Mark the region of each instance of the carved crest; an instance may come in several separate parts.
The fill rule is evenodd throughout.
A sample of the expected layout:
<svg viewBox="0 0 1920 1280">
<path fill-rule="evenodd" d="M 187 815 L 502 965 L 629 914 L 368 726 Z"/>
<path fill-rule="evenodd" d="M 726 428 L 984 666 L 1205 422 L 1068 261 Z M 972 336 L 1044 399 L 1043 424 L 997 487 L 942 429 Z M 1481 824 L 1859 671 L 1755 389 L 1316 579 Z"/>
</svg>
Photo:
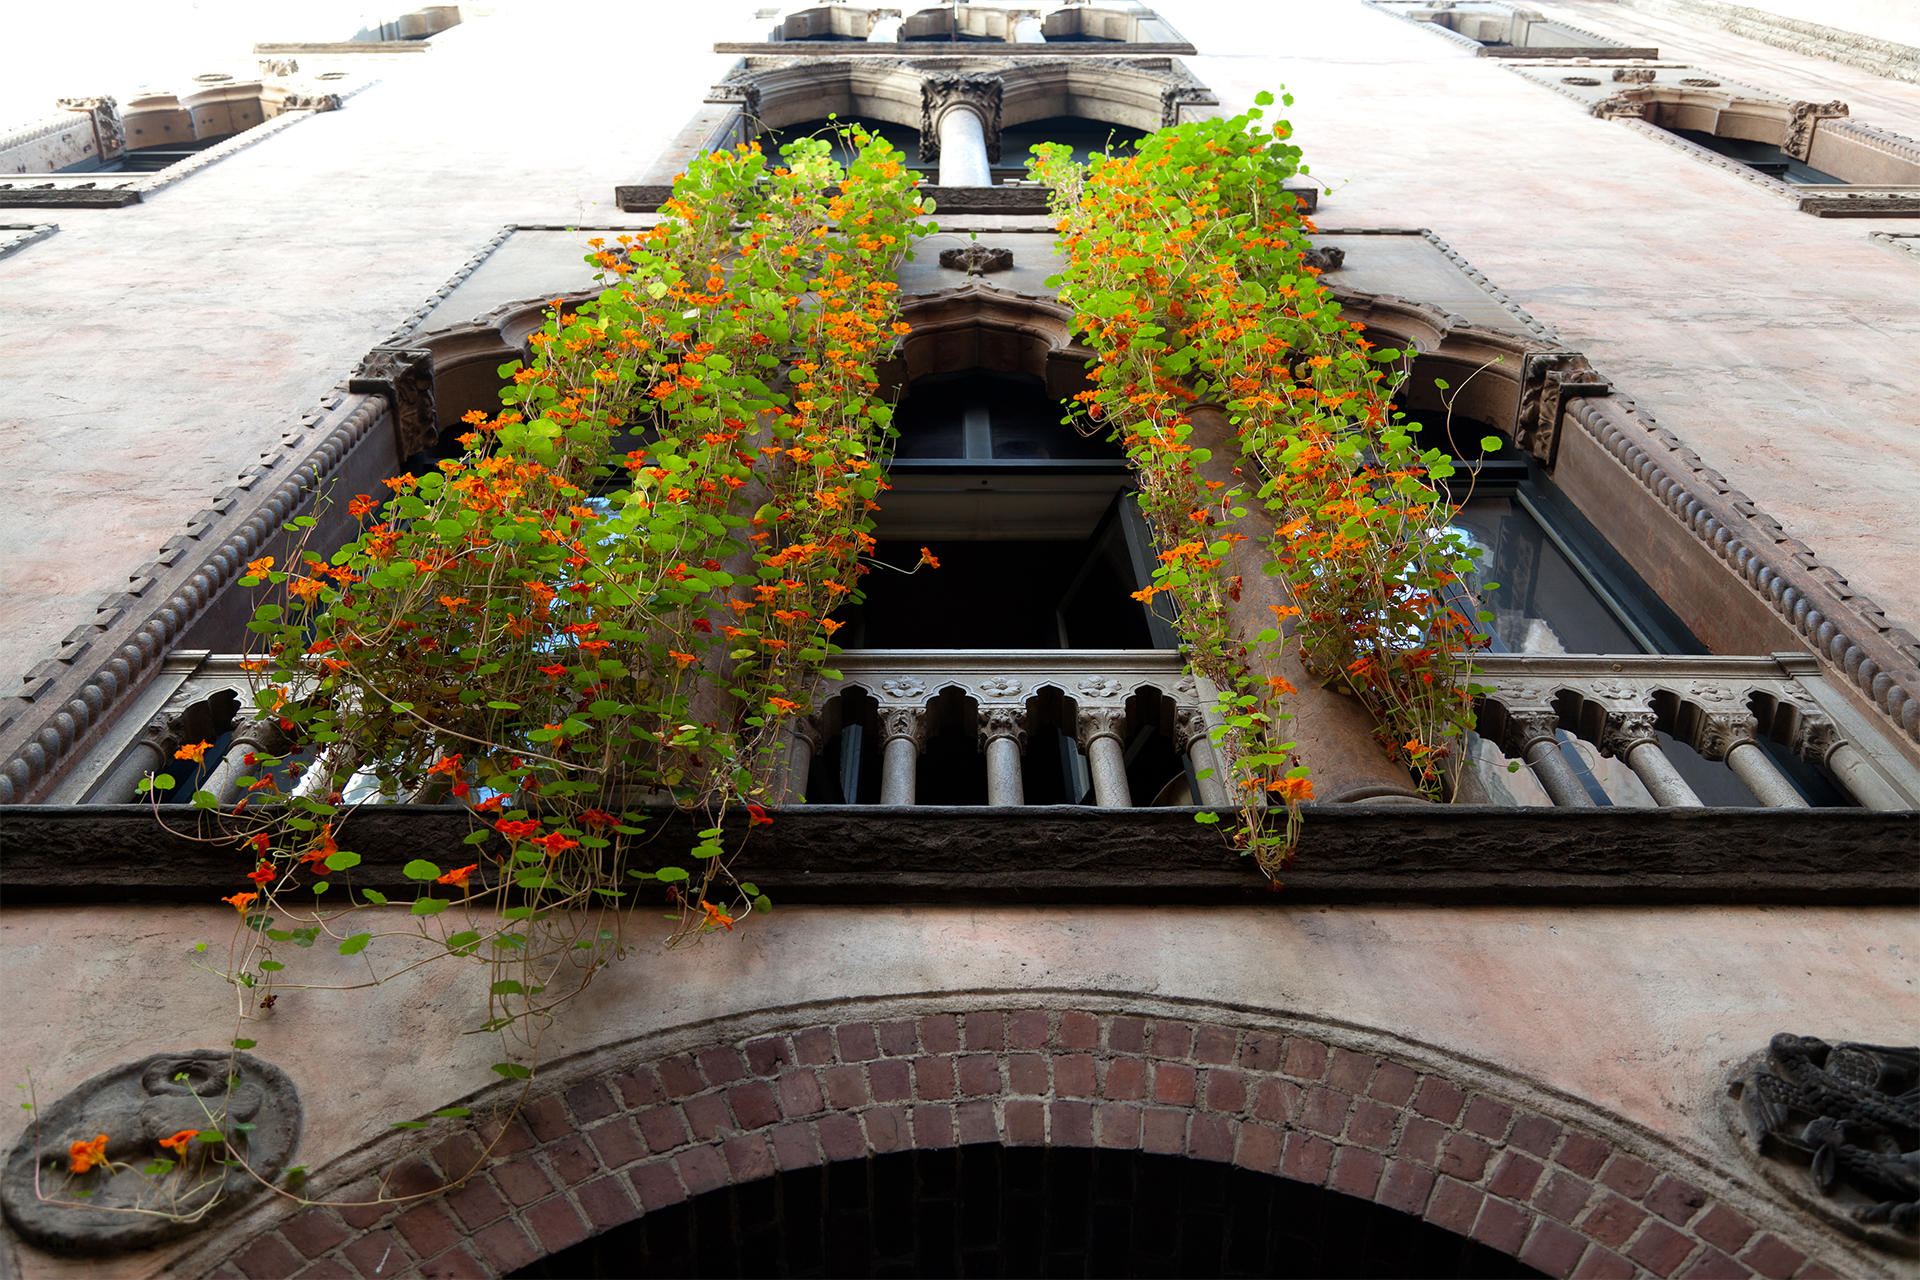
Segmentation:
<svg viewBox="0 0 1920 1280">
<path fill-rule="evenodd" d="M 1009 270 L 1013 265 L 1012 250 L 973 243 L 965 246 L 943 250 L 939 256 L 939 264 L 942 268 L 964 270 L 970 275 L 983 275 Z"/>
</svg>

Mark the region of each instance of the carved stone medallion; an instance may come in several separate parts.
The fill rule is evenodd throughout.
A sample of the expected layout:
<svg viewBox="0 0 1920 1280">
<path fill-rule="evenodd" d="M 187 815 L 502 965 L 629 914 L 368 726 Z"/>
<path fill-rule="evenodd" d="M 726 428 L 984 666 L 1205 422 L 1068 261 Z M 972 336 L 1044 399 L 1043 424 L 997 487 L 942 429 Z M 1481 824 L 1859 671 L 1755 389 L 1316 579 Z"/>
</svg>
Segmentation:
<svg viewBox="0 0 1920 1280">
<path fill-rule="evenodd" d="M 1908 1249 L 1920 1222 L 1920 1047 L 1827 1042 L 1811 1036 L 1775 1034 L 1765 1052 L 1748 1060 L 1729 1080 L 1729 1090 L 1744 1130 L 1771 1173 L 1788 1172 L 1792 1182 L 1818 1193 L 1816 1203 L 1882 1247 Z M 1806 1167 L 1805 1175 L 1783 1169 L 1788 1164 Z"/>
<path fill-rule="evenodd" d="M 12 1151 L 0 1180 L 0 1208 L 22 1236 L 43 1247 L 64 1252 L 101 1253 L 143 1248 L 190 1232 L 280 1176 L 298 1141 L 302 1110 L 292 1081 L 279 1069 L 248 1054 L 222 1050 L 201 1050 L 155 1055 L 99 1074 L 37 1113 L 36 1121 Z M 94 1167 L 74 1173 L 73 1144 L 90 1144 L 102 1134 L 107 1139 Z M 202 1142 L 190 1137 L 171 1150 L 160 1143 L 190 1130 L 222 1134 L 224 1141 Z"/>
<path fill-rule="evenodd" d="M 926 692 L 926 687 L 922 681 L 913 676 L 903 676 L 882 681 L 881 689 L 891 699 L 905 699 L 920 696 Z"/>
<path fill-rule="evenodd" d="M 938 261 L 942 268 L 966 271 L 970 275 L 990 274 L 1011 269 L 1013 265 L 1013 254 L 1008 249 L 977 244 L 970 244 L 964 247 L 952 248 L 941 251 Z"/>
<path fill-rule="evenodd" d="M 1022 692 L 1023 686 L 1021 682 L 1006 676 L 993 676 L 981 681 L 978 686 L 979 693 L 992 697 L 1001 698 L 1015 696 Z"/>
</svg>

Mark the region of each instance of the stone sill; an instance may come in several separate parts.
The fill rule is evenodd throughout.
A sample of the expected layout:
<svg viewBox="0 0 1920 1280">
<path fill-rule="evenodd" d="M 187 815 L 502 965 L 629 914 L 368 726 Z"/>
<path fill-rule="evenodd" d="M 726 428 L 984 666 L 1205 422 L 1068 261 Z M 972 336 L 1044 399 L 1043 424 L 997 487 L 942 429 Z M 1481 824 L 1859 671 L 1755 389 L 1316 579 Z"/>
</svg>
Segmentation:
<svg viewBox="0 0 1920 1280">
<path fill-rule="evenodd" d="M 1301 850 L 1279 893 L 1190 809 L 986 808 L 811 806 L 776 811 L 774 825 L 748 831 L 744 812 L 727 822 L 737 869 L 780 903 L 1268 903 L 1389 903 L 1470 905 L 1737 904 L 1913 906 L 1920 896 L 1920 811 L 1692 809 L 1590 811 L 1360 804 L 1306 807 Z M 172 833 L 144 806 L 13 806 L 0 811 L 0 843 L 6 848 L 5 895 L 8 906 L 82 901 L 211 903 L 240 886 L 253 861 L 240 850 L 190 839 L 213 815 L 189 809 L 167 814 Z M 399 872 L 409 859 L 426 858 L 450 866 L 501 851 L 500 844 L 462 845 L 472 823 L 464 809 L 435 806 L 364 807 L 342 825 L 340 844 L 364 856 L 353 883 L 399 896 L 419 889 Z M 650 868 L 693 844 L 694 817 L 665 809 L 651 812 L 666 828 L 644 854 Z"/>
<path fill-rule="evenodd" d="M 846 40 L 716 41 L 714 53 L 790 57 L 839 58 L 849 56 L 921 57 L 934 56 L 981 57 L 1032 56 L 1097 56 L 1122 58 L 1145 56 L 1197 56 L 1197 48 L 1189 42 L 1063 41 L 1059 42 L 937 41 L 878 42 Z"/>
</svg>

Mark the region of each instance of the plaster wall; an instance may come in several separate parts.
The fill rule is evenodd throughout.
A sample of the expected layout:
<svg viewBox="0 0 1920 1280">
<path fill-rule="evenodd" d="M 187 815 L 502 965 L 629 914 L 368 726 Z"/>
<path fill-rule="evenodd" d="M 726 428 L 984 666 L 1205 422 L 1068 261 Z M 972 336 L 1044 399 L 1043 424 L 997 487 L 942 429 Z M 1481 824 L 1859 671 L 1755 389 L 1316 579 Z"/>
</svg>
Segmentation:
<svg viewBox="0 0 1920 1280">
<path fill-rule="evenodd" d="M 635 948 L 558 1015 L 541 1050 L 550 1063 L 637 1038 L 766 1010 L 770 1028 L 823 1001 L 893 998 L 906 1008 L 952 1007 L 979 1000 L 1111 1000 L 1118 1010 L 1148 1013 L 1198 1005 L 1321 1022 L 1487 1065 L 1549 1095 L 1582 1101 L 1726 1169 L 1742 1166 L 1718 1108 L 1726 1071 L 1781 1030 L 1884 1042 L 1907 1040 L 1920 1016 L 1920 920 L 1910 911 L 1746 908 L 1542 909 L 1322 908 L 1276 909 L 786 908 L 683 950 L 662 947 L 663 925 L 647 913 L 628 921 Z M 295 984 L 354 984 L 396 972 L 410 956 L 405 915 L 359 959 L 343 960 L 324 947 L 290 954 L 277 1006 L 267 1018 L 235 1024 L 235 994 L 199 966 L 201 941 L 217 965 L 235 926 L 227 908 L 49 908 L 11 911 L 0 922 L 0 1000 L 32 1014 L 10 1020 L 4 1074 L 50 1101 L 106 1066 L 161 1051 L 221 1046 L 240 1033 L 295 1080 L 307 1115 L 297 1162 L 314 1169 L 388 1131 L 388 1126 L 484 1089 L 504 1048 L 494 1036 L 464 1034 L 486 1016 L 482 972 L 446 963 L 355 992 L 305 991 Z M 59 1264 L 33 1254 L 33 1275 L 114 1275 L 114 1268 Z M 29 1113 L 0 1111 L 0 1142 L 12 1147 Z"/>
</svg>

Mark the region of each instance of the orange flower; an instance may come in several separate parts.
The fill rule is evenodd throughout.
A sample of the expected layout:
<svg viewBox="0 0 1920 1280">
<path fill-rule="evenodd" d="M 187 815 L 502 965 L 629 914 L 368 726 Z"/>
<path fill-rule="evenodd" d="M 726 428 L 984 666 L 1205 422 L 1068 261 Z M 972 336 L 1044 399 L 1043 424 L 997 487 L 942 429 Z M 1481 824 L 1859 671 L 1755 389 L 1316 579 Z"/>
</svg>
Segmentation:
<svg viewBox="0 0 1920 1280">
<path fill-rule="evenodd" d="M 244 915 L 250 905 L 260 896 L 254 892 L 235 893 L 220 900 L 233 905 L 236 911 Z"/>
<path fill-rule="evenodd" d="M 729 931 L 733 931 L 734 921 L 733 917 L 704 899 L 700 900 L 699 905 L 706 915 L 704 927 L 724 927 Z"/>
<path fill-rule="evenodd" d="M 276 872 L 271 864 L 263 862 L 253 871 L 248 874 L 247 878 L 257 884 L 264 886 L 275 878 Z"/>
<path fill-rule="evenodd" d="M 668 650 L 669 655 L 680 668 L 685 668 L 697 660 L 694 654 Z"/>
<path fill-rule="evenodd" d="M 1302 777 L 1289 777 L 1280 779 L 1268 785 L 1269 790 L 1276 793 L 1286 802 L 1294 803 L 1313 799 L 1313 784 L 1311 779 Z"/>
<path fill-rule="evenodd" d="M 537 819 L 516 820 L 500 819 L 495 822 L 495 829 L 511 840 L 526 839 L 539 829 L 540 823 Z"/>
<path fill-rule="evenodd" d="M 205 755 L 212 745 L 209 741 L 203 741 L 198 743 L 186 745 L 179 748 L 174 754 L 174 759 L 187 760 L 197 764 L 203 764 Z"/>
<path fill-rule="evenodd" d="M 467 887 L 469 877 L 477 868 L 477 863 L 449 871 L 437 878 L 437 883 L 446 884 L 461 888 Z"/>
<path fill-rule="evenodd" d="M 274 565 L 276 557 L 269 555 L 248 562 L 246 568 L 246 576 L 265 577 Z"/>
<path fill-rule="evenodd" d="M 187 1146 L 200 1132 L 196 1129 L 182 1129 L 170 1137 L 159 1139 L 158 1146 L 174 1151 L 178 1157 L 184 1159 Z"/>
<path fill-rule="evenodd" d="M 924 564 L 930 568 L 937 569 L 941 567 L 939 559 L 925 546 L 920 548 L 921 558 L 916 567 L 920 564 Z"/>
<path fill-rule="evenodd" d="M 749 803 L 746 807 L 750 818 L 750 826 L 756 825 L 771 824 L 773 820 L 768 816 L 765 809 L 761 805 Z"/>
<path fill-rule="evenodd" d="M 89 1142 L 73 1142 L 70 1146 L 70 1166 L 73 1174 L 82 1174 L 89 1172 L 94 1166 L 107 1163 L 105 1150 L 109 1140 L 107 1134 L 101 1134 Z"/>
<path fill-rule="evenodd" d="M 775 696 L 769 696 L 769 703 L 780 711 L 789 713 L 799 710 L 799 704 L 787 699 Z"/>
<path fill-rule="evenodd" d="M 370 494 L 359 494 L 348 503 L 348 513 L 356 518 L 363 517 L 375 510 L 377 503 Z"/>
<path fill-rule="evenodd" d="M 548 857 L 554 857 L 568 849 L 578 847 L 579 842 L 555 831 L 543 837 L 534 838 L 529 842 L 545 848 Z"/>
</svg>

